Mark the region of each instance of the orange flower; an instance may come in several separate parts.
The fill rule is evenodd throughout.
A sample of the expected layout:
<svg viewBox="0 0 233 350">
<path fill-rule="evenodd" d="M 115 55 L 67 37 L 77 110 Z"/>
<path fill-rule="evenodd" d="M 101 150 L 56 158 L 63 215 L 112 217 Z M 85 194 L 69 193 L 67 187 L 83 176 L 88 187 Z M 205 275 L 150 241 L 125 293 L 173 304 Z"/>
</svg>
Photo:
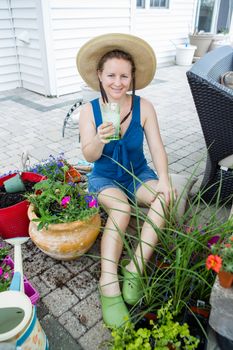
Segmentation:
<svg viewBox="0 0 233 350">
<path fill-rule="evenodd" d="M 230 240 L 233 241 L 233 236 L 232 237 L 231 235 Z"/>
<path fill-rule="evenodd" d="M 231 244 L 228 243 L 224 245 L 226 246 L 224 247 L 231 248 Z"/>
<path fill-rule="evenodd" d="M 220 270 L 222 265 L 222 261 L 221 257 L 220 257 L 217 255 L 209 255 L 206 261 L 206 267 L 209 271 L 211 269 L 217 273 L 219 273 Z"/>
</svg>

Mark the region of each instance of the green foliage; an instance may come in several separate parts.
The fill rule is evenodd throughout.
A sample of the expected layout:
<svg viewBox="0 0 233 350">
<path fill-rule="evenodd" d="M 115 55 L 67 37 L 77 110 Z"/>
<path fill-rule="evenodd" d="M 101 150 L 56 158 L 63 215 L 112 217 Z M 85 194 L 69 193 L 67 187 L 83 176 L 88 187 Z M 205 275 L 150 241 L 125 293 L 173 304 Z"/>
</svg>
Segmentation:
<svg viewBox="0 0 233 350">
<path fill-rule="evenodd" d="M 38 222 L 38 229 L 42 229 L 44 227 L 48 227 L 49 224 L 65 223 L 80 220 L 86 220 L 98 212 L 98 206 L 97 199 L 86 192 L 84 188 L 79 185 L 79 183 L 72 181 L 72 177 L 67 180 L 67 173 L 70 169 L 70 165 L 63 158 L 56 159 L 52 157 L 49 161 L 38 165 L 32 171 L 45 175 L 47 179 L 40 182 L 34 185 L 35 193 L 31 194 L 26 194 L 25 196 L 29 202 L 33 205 L 35 213 L 38 218 L 33 220 Z"/>
<path fill-rule="evenodd" d="M 42 161 L 42 162 L 35 165 L 29 168 L 28 171 L 43 175 L 46 177 L 51 179 L 55 181 L 55 180 L 63 182 L 64 178 L 64 165 L 69 166 L 68 161 L 64 160 L 63 155 L 58 156 L 57 158 L 51 155 L 48 159 Z"/>
<path fill-rule="evenodd" d="M 136 350 L 140 349 L 151 350 L 149 349 L 165 350 L 169 347 L 173 349 L 184 349 L 191 350 L 197 348 L 199 340 L 191 335 L 190 336 L 189 327 L 186 323 L 182 324 L 179 323 L 174 320 L 174 314 L 170 311 L 172 306 L 172 300 L 169 300 L 168 303 L 161 307 L 157 314 L 157 323 L 151 321 L 151 329 L 143 328 L 136 329 L 133 323 L 129 322 L 123 327 L 113 330 L 112 333 L 113 340 L 109 350 Z"/>
<path fill-rule="evenodd" d="M 208 302 L 210 295 L 211 289 L 216 277 L 213 271 L 207 271 L 205 264 L 211 245 L 219 238 L 223 239 L 231 234 L 233 227 L 232 223 L 228 220 L 224 222 L 221 211 L 222 208 L 218 201 L 215 205 L 209 206 L 202 198 L 202 193 L 198 192 L 195 198 L 187 199 L 188 203 L 185 212 L 182 216 L 178 215 L 177 206 L 171 206 L 170 211 L 165 211 L 165 227 L 159 228 L 149 219 L 146 212 L 136 203 L 131 205 L 135 216 L 135 221 L 136 235 L 128 231 L 125 236 L 124 233 L 120 232 L 128 257 L 134 261 L 136 267 L 139 265 L 135 258 L 134 253 L 136 245 L 142 246 L 141 233 L 142 226 L 144 222 L 150 223 L 158 237 L 159 242 L 154 248 L 154 255 L 151 260 L 144 268 L 144 273 L 141 277 L 141 283 L 144 295 L 136 307 L 132 309 L 132 314 L 141 317 L 140 312 L 137 307 L 141 302 L 148 312 L 159 308 L 170 296 L 173 301 L 173 307 L 176 312 L 181 313 L 183 308 L 189 303 L 190 299 L 200 299 Z"/>
<path fill-rule="evenodd" d="M 4 259 L 8 254 L 9 253 L 9 249 L 8 248 L 3 246 L 4 245 L 0 245 L 0 292 L 4 292 L 4 291 L 8 290 L 9 287 L 11 282 L 12 276 L 12 272 L 10 266 L 8 266 L 4 260 Z"/>
</svg>

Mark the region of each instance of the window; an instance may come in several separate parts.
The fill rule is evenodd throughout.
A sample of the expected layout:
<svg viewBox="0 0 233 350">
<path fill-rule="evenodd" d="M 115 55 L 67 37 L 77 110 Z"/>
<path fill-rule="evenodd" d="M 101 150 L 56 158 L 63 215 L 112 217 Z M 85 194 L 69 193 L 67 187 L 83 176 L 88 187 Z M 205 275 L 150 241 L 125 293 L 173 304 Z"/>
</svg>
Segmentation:
<svg viewBox="0 0 233 350">
<path fill-rule="evenodd" d="M 150 0 L 150 7 L 155 8 L 168 8 L 169 6 L 169 0 Z"/>
<path fill-rule="evenodd" d="M 216 33 L 227 33 L 230 28 L 232 18 L 233 6 L 233 0 L 199 0 L 198 2 L 196 18 L 196 23 L 195 27 L 196 31 L 202 31 Z"/>
<path fill-rule="evenodd" d="M 159 8 L 164 9 L 168 9 L 169 7 L 169 0 L 137 0 L 136 3 L 136 8 L 139 9 L 143 9 L 148 10 L 152 8 L 159 9 Z"/>
<path fill-rule="evenodd" d="M 137 0 L 137 2 L 136 7 L 139 8 L 145 8 L 145 0 Z"/>
</svg>

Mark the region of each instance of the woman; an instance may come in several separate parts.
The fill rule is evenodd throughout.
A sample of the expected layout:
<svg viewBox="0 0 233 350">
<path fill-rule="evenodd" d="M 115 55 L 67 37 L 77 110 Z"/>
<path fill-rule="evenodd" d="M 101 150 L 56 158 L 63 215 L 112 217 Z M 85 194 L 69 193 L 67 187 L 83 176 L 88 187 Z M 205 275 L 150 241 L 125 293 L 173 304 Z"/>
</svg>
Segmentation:
<svg viewBox="0 0 233 350">
<path fill-rule="evenodd" d="M 167 158 L 161 138 L 156 115 L 153 105 L 145 99 L 135 95 L 135 89 L 140 89 L 148 85 L 154 77 L 156 66 L 156 59 L 152 48 L 143 40 L 135 36 L 124 34 L 109 34 L 96 37 L 85 44 L 79 51 L 77 58 L 77 65 L 79 72 L 86 83 L 92 88 L 101 92 L 101 98 L 97 99 L 85 104 L 81 112 L 79 124 L 83 154 L 87 161 L 94 162 L 94 168 L 89 178 L 89 191 L 97 193 L 99 202 L 107 210 L 108 216 L 101 243 L 101 267 L 100 290 L 103 319 L 108 326 L 120 326 L 129 315 L 125 302 L 132 305 L 136 303 L 142 296 L 142 289 L 140 283 L 140 277 L 143 273 L 143 269 L 153 253 L 153 249 L 157 242 L 157 234 L 149 222 L 162 229 L 164 223 L 164 210 L 168 204 L 171 196 L 171 189 L 169 184 Z M 134 257 L 123 269 L 124 273 L 123 287 L 121 292 L 117 274 L 118 264 L 123 249 L 122 234 L 126 231 L 130 218 L 130 200 L 136 200 L 141 203 L 149 206 L 148 218 L 142 227 L 141 236 L 141 243 L 136 249 Z M 109 137 L 113 135 L 115 130 L 112 123 L 102 121 L 101 105 L 108 102 L 117 102 L 120 106 L 120 123 L 121 139 L 116 141 L 110 141 Z M 158 174 L 148 167 L 143 151 L 143 138 L 144 132 L 146 137 L 154 166 Z M 132 173 L 140 180 L 136 182 Z M 141 184 L 146 183 L 147 187 Z"/>
</svg>

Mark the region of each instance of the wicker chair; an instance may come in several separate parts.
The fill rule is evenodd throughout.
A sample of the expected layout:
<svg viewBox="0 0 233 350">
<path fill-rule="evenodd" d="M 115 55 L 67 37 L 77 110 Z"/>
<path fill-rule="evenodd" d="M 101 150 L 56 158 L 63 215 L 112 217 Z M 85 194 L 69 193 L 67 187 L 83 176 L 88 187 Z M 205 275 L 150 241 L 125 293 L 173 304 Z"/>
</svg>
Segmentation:
<svg viewBox="0 0 233 350">
<path fill-rule="evenodd" d="M 198 114 L 207 148 L 207 162 L 204 177 L 201 186 L 201 190 L 204 190 L 202 197 L 208 202 L 215 201 L 219 195 L 220 201 L 227 201 L 233 194 L 233 90 L 219 83 L 221 75 L 228 71 L 233 71 L 233 48 L 230 46 L 224 46 L 208 53 L 193 65 L 191 69 L 187 72 L 187 76 L 196 108 Z"/>
</svg>

